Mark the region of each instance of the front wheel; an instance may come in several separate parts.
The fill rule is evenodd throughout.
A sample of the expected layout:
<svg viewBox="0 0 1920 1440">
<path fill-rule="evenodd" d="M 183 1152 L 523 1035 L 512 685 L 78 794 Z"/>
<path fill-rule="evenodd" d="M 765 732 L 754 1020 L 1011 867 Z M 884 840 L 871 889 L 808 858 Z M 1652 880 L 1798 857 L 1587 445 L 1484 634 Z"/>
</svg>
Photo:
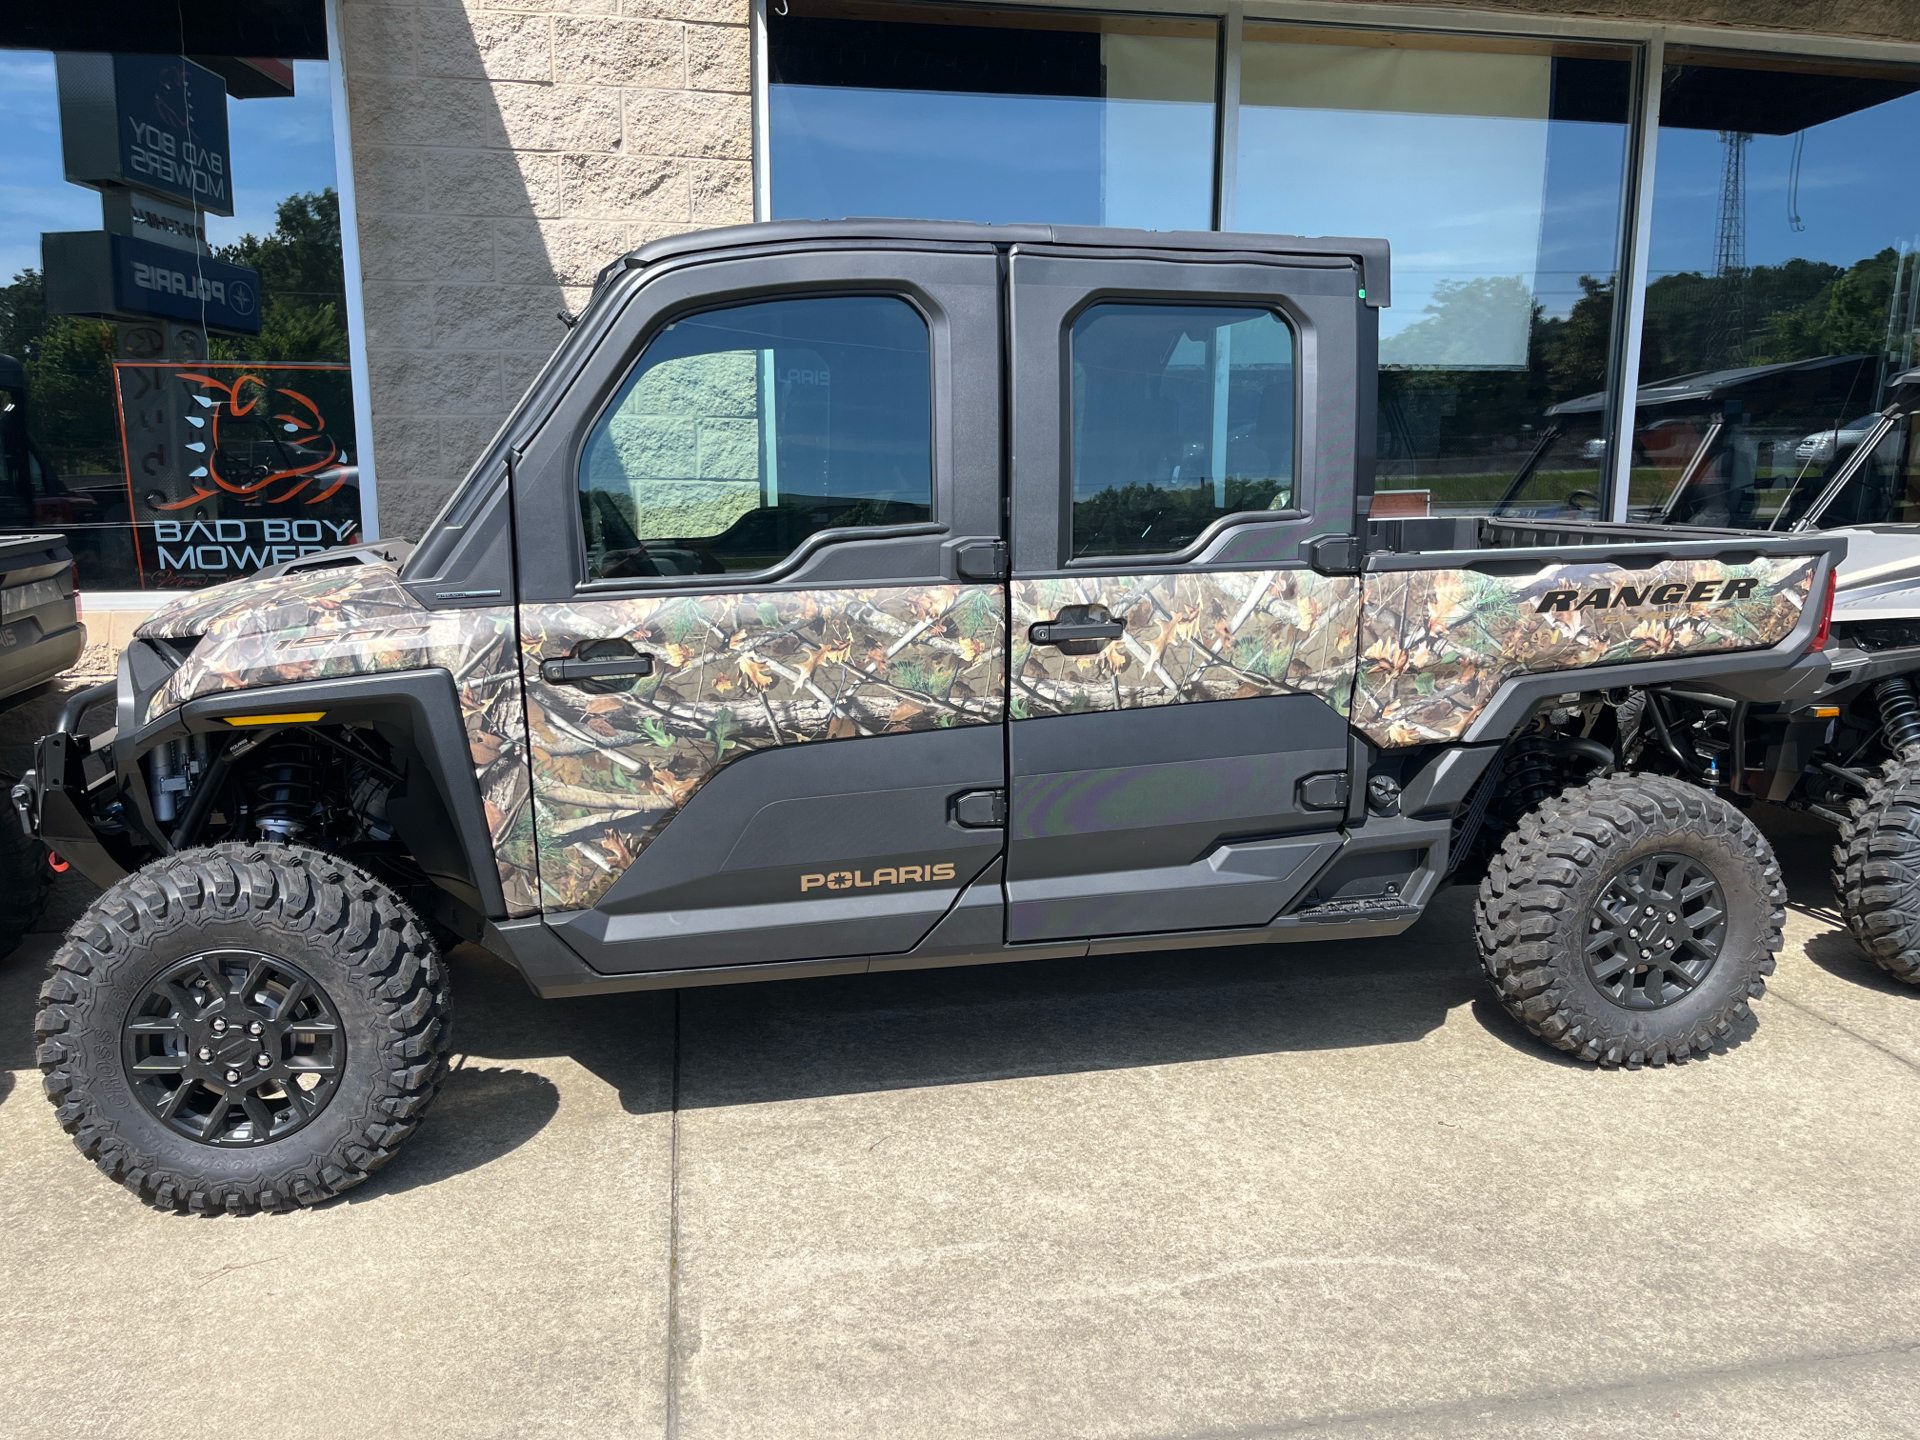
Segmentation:
<svg viewBox="0 0 1920 1440">
<path fill-rule="evenodd" d="M 1535 1035 L 1579 1058 L 1608 1066 L 1662 1065 L 1709 1049 L 1750 1013 L 1749 1000 L 1760 996 L 1782 944 L 1786 894 L 1779 867 L 1767 840 L 1739 810 L 1708 791 L 1663 776 L 1625 775 L 1601 779 L 1551 798 L 1523 817 L 1489 867 L 1476 904 L 1477 937 L 1484 966 L 1507 1010 Z"/>
<path fill-rule="evenodd" d="M 53 958 L 35 1026 L 46 1093 L 80 1150 L 156 1207 L 199 1212 L 277 1210 L 318 1202 L 365 1180 L 415 1128 L 438 1089 L 448 1043 L 451 1000 L 444 963 L 411 910 L 394 893 L 358 868 L 318 851 L 286 845 L 227 845 L 179 853 L 123 879 L 94 903 Z"/>
</svg>

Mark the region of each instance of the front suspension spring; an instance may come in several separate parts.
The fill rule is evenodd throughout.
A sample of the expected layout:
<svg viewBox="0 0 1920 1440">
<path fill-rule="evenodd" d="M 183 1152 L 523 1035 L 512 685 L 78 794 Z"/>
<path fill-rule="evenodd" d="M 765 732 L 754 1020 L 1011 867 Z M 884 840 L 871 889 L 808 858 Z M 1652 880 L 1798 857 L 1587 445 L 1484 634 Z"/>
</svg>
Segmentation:
<svg viewBox="0 0 1920 1440">
<path fill-rule="evenodd" d="M 1896 754 L 1904 755 L 1920 749 L 1920 700 L 1910 679 L 1905 676 L 1891 676 L 1879 682 L 1874 688 L 1875 699 L 1879 706 L 1884 734 L 1890 747 Z"/>
</svg>

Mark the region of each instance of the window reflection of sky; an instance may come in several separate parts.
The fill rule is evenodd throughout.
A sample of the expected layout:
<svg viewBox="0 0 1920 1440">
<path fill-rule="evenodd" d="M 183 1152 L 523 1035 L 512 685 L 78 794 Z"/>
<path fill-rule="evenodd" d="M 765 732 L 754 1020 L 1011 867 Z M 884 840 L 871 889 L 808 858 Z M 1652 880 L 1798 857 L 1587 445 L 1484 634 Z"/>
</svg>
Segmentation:
<svg viewBox="0 0 1920 1440">
<path fill-rule="evenodd" d="M 23 268 L 40 266 L 42 231 L 101 229 L 101 207 L 96 193 L 63 180 L 55 68 L 51 53 L 0 50 L 0 125 L 10 142 L 0 153 L 0 284 L 8 281 Z M 210 241 L 219 246 L 245 233 L 264 234 L 273 229 L 275 205 L 291 193 L 321 189 L 335 184 L 328 69 L 322 61 L 295 61 L 296 93 L 290 98 L 227 101 L 235 184 L 236 215 L 206 217 Z"/>
<path fill-rule="evenodd" d="M 1419 321 L 1438 281 L 1517 275 L 1550 315 L 1565 316 L 1582 294 L 1579 278 L 1611 276 L 1618 233 L 1626 126 L 1504 117 L 1386 113 L 1248 106 L 1242 111 L 1236 228 L 1287 233 L 1383 236 L 1393 245 L 1394 304 L 1382 317 L 1383 338 Z"/>
<path fill-rule="evenodd" d="M 1209 103 L 890 90 L 783 84 L 770 87 L 773 213 L 778 218 L 878 215 L 1004 222 L 1026 221 L 1206 229 L 1210 223 L 1213 110 Z"/>
<path fill-rule="evenodd" d="M 1746 260 L 1749 265 L 1774 265 L 1795 257 L 1848 266 L 1904 239 L 1911 245 L 1920 234 L 1920 194 L 1912 184 L 1913 138 L 1920 133 L 1920 93 L 1847 115 L 1807 130 L 1798 184 L 1798 212 L 1806 229 L 1796 232 L 1790 226 L 1788 200 L 1793 136 L 1755 135 L 1746 150 Z M 1651 269 L 1655 276 L 1683 271 L 1712 272 L 1725 149 L 1714 130 L 1662 128 L 1658 142 Z"/>
</svg>

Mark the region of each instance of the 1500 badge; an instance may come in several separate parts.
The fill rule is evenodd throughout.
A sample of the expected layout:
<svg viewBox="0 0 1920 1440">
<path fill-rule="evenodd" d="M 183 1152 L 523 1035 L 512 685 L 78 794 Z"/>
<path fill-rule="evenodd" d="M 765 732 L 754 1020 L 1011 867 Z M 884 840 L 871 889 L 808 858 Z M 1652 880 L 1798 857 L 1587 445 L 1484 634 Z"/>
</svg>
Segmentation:
<svg viewBox="0 0 1920 1440">
<path fill-rule="evenodd" d="M 874 869 L 871 878 L 859 870 L 804 874 L 800 878 L 800 889 L 802 893 L 818 888 L 837 891 L 886 885 L 955 880 L 955 867 L 953 863 L 942 862 L 931 864 L 905 864 Z"/>
</svg>

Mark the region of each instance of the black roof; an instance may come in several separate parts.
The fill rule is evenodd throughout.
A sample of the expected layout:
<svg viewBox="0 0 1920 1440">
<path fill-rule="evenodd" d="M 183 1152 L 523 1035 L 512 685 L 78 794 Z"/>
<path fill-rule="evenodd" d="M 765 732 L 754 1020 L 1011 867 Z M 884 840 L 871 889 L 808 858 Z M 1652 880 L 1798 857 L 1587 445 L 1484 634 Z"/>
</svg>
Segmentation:
<svg viewBox="0 0 1920 1440">
<path fill-rule="evenodd" d="M 644 244 L 601 273 L 603 282 L 617 268 L 642 268 L 685 255 L 744 246 L 800 244 L 825 240 L 891 240 L 957 244 L 1050 245 L 1139 250 L 1249 253 L 1276 256 L 1330 256 L 1351 259 L 1358 265 L 1368 306 L 1379 309 L 1390 304 L 1390 249 L 1386 239 L 1315 237 L 1229 232 L 1155 231 L 1124 228 L 1023 223 L 990 225 L 963 221 L 877 218 L 852 218 L 839 220 L 785 220 L 715 228 L 672 235 Z"/>
<path fill-rule="evenodd" d="M 1867 354 L 1850 354 L 1686 374 L 1641 384 L 1636 393 L 1636 410 L 1685 402 L 1694 403 L 1732 397 L 1765 382 L 1788 375 L 1862 365 L 1873 359 Z M 1597 412 L 1604 408 L 1606 397 L 1604 390 L 1549 406 L 1545 413 L 1551 416 Z"/>
</svg>

